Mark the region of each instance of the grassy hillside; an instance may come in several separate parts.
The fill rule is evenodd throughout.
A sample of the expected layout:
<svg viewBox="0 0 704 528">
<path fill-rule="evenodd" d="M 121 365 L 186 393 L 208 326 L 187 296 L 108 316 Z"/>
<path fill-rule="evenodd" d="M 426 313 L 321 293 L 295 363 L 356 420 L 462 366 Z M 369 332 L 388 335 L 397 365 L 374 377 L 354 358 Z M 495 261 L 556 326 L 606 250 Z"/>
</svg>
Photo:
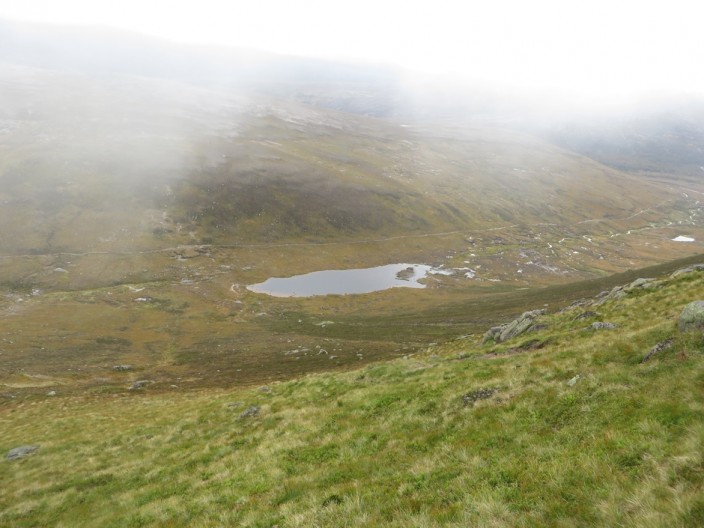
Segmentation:
<svg viewBox="0 0 704 528">
<path fill-rule="evenodd" d="M 0 525 L 5 526 L 379 526 L 588 526 L 689 527 L 704 524 L 704 459 L 704 341 L 700 333 L 680 334 L 675 325 L 684 304 L 704 297 L 701 271 L 666 279 L 656 288 L 635 290 L 624 298 L 597 306 L 576 307 L 540 318 L 544 328 L 500 345 L 480 345 L 477 338 L 457 339 L 399 359 L 344 373 L 314 375 L 254 389 L 162 393 L 145 388 L 111 396 L 61 395 L 0 400 L 0 447 L 4 451 L 22 444 L 39 444 L 38 451 L 24 459 L 0 462 Z M 642 364 L 650 348 L 670 338 L 673 346 Z M 618 324 L 615 330 L 588 330 L 596 320 Z M 587 310 L 598 312 L 578 319 Z"/>
</svg>

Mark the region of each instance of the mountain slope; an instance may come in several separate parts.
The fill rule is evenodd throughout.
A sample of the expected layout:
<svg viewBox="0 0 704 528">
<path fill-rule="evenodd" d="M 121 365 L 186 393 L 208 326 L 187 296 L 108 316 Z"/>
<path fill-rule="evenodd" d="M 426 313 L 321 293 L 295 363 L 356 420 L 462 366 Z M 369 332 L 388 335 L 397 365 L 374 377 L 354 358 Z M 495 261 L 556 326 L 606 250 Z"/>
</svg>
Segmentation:
<svg viewBox="0 0 704 528">
<path fill-rule="evenodd" d="M 261 243 L 301 239 L 354 238 L 545 223 L 568 225 L 592 219 L 624 218 L 669 201 L 668 209 L 684 209 L 675 190 L 641 181 L 529 137 L 498 131 L 416 126 L 301 106 L 294 103 L 250 95 L 240 96 L 168 81 L 119 76 L 99 79 L 5 65 L 2 70 L 4 135 L 0 136 L 2 197 L 3 253 L 81 252 L 111 249 L 151 249 L 186 243 Z"/>
<path fill-rule="evenodd" d="M 0 461 L 0 525 L 147 526 L 228 524 L 242 526 L 595 526 L 698 526 L 704 522 L 702 443 L 704 439 L 704 344 L 701 333 L 679 333 L 675 322 L 685 303 L 704 297 L 701 271 L 670 277 L 650 289 L 635 289 L 624 298 L 595 306 L 575 307 L 541 318 L 542 329 L 497 346 L 481 346 L 476 339 L 464 337 L 408 357 L 346 373 L 316 375 L 257 389 L 159 393 L 146 387 L 118 396 L 34 396 L 18 401 L 0 399 L 0 448 L 5 452 L 20 445 L 33 444 L 39 449 L 24 459 Z M 672 344 L 644 363 L 649 349 L 670 339 Z M 594 320 L 615 323 L 618 330 L 590 330 Z"/>
</svg>

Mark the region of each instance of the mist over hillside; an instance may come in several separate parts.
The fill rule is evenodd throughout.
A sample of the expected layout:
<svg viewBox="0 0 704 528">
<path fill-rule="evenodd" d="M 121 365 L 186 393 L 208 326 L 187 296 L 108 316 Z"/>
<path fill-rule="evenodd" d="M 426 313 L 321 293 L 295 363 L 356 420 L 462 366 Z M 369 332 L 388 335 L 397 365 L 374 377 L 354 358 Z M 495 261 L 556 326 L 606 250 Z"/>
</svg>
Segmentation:
<svg viewBox="0 0 704 528">
<path fill-rule="evenodd" d="M 691 96 L 671 95 L 635 96 L 618 104 L 577 99 L 534 91 L 520 92 L 505 86 L 471 83 L 448 77 L 435 77 L 381 64 L 376 65 L 277 55 L 253 50 L 179 44 L 108 28 L 53 26 L 0 20 L 0 61 L 36 68 L 95 76 L 138 76 L 184 82 L 192 85 L 274 97 L 323 108 L 383 118 L 509 129 L 534 134 L 563 147 L 583 154 L 618 169 L 695 176 L 703 172 L 704 102 Z"/>
<path fill-rule="evenodd" d="M 60 380 L 84 352 L 88 362 L 67 384 L 81 386 L 120 383 L 118 375 L 103 376 L 111 364 L 136 363 L 143 375 L 166 380 L 188 377 L 192 386 L 237 383 L 355 365 L 413 351 L 453 332 L 471 332 L 496 318 L 529 308 L 526 299 L 569 300 L 575 281 L 604 279 L 607 275 L 694 254 L 704 238 L 702 188 L 697 172 L 702 145 L 697 106 L 687 100 L 623 107 L 611 114 L 545 95 L 455 82 L 386 66 L 336 62 L 230 49 L 188 46 L 117 31 L 1 22 L 0 27 L 0 279 L 3 332 L 9 336 L 4 358 L 12 365 L 6 384 L 41 363 L 43 374 Z M 362 296 L 274 299 L 246 289 L 267 279 L 328 269 L 363 268 L 413 262 L 433 270 L 417 292 L 382 292 Z M 335 353 L 297 356 L 289 352 L 316 347 Z"/>
</svg>

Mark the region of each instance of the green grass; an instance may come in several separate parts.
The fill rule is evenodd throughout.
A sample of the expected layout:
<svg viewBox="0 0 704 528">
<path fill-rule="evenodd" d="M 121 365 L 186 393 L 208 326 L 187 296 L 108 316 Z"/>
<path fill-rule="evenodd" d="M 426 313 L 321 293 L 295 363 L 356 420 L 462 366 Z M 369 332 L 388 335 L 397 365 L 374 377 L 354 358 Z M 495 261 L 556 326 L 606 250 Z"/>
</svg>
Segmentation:
<svg viewBox="0 0 704 528">
<path fill-rule="evenodd" d="M 544 317 L 549 328 L 497 346 L 479 346 L 474 339 L 457 339 L 400 360 L 374 364 L 349 372 L 312 375 L 271 385 L 271 391 L 213 389 L 172 394 L 143 392 L 59 397 L 32 396 L 19 400 L 3 400 L 0 409 L 0 450 L 32 442 L 42 446 L 34 455 L 20 461 L 0 461 L 0 526 L 249 526 L 253 527 L 364 526 L 580 526 L 689 527 L 704 523 L 704 338 L 699 334 L 679 335 L 675 323 L 683 304 L 704 297 L 704 281 L 699 273 L 668 280 L 662 288 L 630 294 L 626 299 L 598 307 L 599 319 L 619 324 L 618 330 L 587 331 L 590 320 L 574 320 L 581 307 Z M 640 360 L 654 344 L 671 337 L 675 345 L 642 365 Z M 516 353 L 515 349 L 533 338 L 548 343 L 543 347 Z M 239 417 L 251 404 L 261 407 L 257 418 Z M 581 379 L 572 387 L 566 382 L 579 373 Z"/>
</svg>

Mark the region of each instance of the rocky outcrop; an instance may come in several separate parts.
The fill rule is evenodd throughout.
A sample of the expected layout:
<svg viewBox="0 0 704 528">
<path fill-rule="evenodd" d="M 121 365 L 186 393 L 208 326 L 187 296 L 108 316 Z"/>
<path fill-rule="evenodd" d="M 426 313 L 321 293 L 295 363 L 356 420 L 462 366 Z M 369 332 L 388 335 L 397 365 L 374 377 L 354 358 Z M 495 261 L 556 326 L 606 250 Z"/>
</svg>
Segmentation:
<svg viewBox="0 0 704 528">
<path fill-rule="evenodd" d="M 704 330 L 704 301 L 693 301 L 685 306 L 678 320 L 678 328 L 681 332 L 696 331 L 700 331 Z"/>
<path fill-rule="evenodd" d="M 607 293 L 603 292 L 599 294 L 598 299 L 594 304 L 596 307 L 608 301 L 616 300 L 624 298 L 630 293 L 636 290 L 643 289 L 649 289 L 659 287 L 660 282 L 653 278 L 638 278 L 627 285 L 614 287 L 611 291 Z"/>
<path fill-rule="evenodd" d="M 482 343 L 483 344 L 493 340 L 495 343 L 503 342 L 522 334 L 529 330 L 534 325 L 536 318 L 546 313 L 546 310 L 536 310 L 524 312 L 520 317 L 509 323 L 503 325 L 492 327 L 484 336 Z"/>
<path fill-rule="evenodd" d="M 693 272 L 704 271 L 704 264 L 696 264 L 694 265 L 677 270 L 670 275 L 671 278 L 675 278 L 682 275 Z"/>
</svg>

